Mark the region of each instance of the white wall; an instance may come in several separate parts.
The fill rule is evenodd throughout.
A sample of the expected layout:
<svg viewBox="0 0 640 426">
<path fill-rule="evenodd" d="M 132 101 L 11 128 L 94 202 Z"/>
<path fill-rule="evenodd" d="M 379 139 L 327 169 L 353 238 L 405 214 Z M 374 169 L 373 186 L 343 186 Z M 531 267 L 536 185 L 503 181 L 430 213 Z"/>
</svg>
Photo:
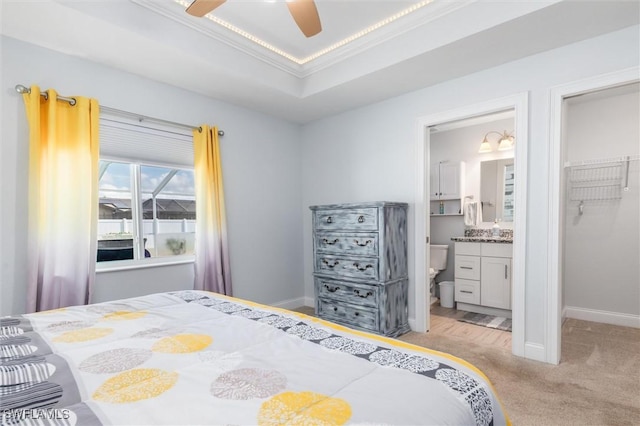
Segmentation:
<svg viewBox="0 0 640 426">
<path fill-rule="evenodd" d="M 620 200 L 584 201 L 584 214 L 579 216 L 578 207 L 579 201 L 571 201 L 569 193 L 565 207 L 564 276 L 563 280 L 564 300 L 568 316 L 583 317 L 593 310 L 601 311 L 589 319 L 611 322 L 617 314 L 636 315 L 636 324 L 640 324 L 640 161 L 631 161 L 629 173 L 629 192 L 623 192 Z M 621 94 L 619 89 L 613 89 L 592 95 L 586 95 L 566 101 L 565 136 L 566 161 L 570 162 L 640 155 L 640 97 L 635 84 L 635 92 Z M 623 180 L 625 175 L 623 166 Z"/>
<path fill-rule="evenodd" d="M 481 179 L 480 162 L 505 158 L 513 158 L 514 150 L 497 151 L 497 135 L 492 135 L 489 139 L 495 151 L 479 154 L 478 150 L 485 134 L 490 131 L 506 132 L 514 132 L 514 119 L 504 119 L 475 125 L 443 131 L 433 132 L 430 139 L 430 159 L 432 166 L 440 161 L 465 162 L 464 196 L 472 195 L 475 201 L 480 201 L 480 185 Z M 465 228 L 463 216 L 443 216 L 441 217 L 430 217 L 431 225 L 430 230 L 431 244 L 444 244 L 449 245 L 447 268 L 436 277 L 437 282 L 454 280 L 454 242 L 450 239 L 454 237 L 463 236 Z M 494 223 L 488 223 L 477 227 L 491 227 Z M 512 224 L 501 224 L 501 226 L 512 228 Z"/>
<path fill-rule="evenodd" d="M 416 121 L 419 117 L 523 92 L 529 91 L 528 213 L 526 242 L 525 325 L 525 342 L 543 348 L 545 340 L 547 257 L 549 162 L 549 91 L 551 87 L 591 76 L 639 65 L 640 32 L 637 26 L 526 58 L 375 104 L 308 124 L 303 128 L 303 207 L 319 204 L 379 200 L 392 200 L 413 203 L 416 195 L 415 169 Z M 307 209 L 304 213 L 305 291 L 306 297 L 313 297 L 311 215 Z M 409 212 L 409 317 L 415 318 L 415 283 L 413 279 L 415 243 L 413 222 L 414 210 L 412 205 Z"/>
<path fill-rule="evenodd" d="M 27 207 L 27 126 L 22 98 L 13 90 L 16 84 L 38 84 L 42 89 L 53 88 L 63 95 L 79 95 L 97 98 L 102 105 L 173 121 L 192 124 L 208 123 L 217 125 L 227 133 L 221 140 L 221 145 L 234 295 L 264 303 L 274 303 L 302 297 L 302 240 L 300 164 L 300 126 L 124 72 L 82 59 L 61 54 L 2 36 L 1 40 L 2 84 L 2 135 L 0 199 L 2 206 L 0 219 L 2 248 L 1 256 L 0 315 L 23 312 L 25 308 Z M 101 273 L 97 276 L 96 295 L 99 299 L 124 297 L 176 288 L 192 288 L 193 275 L 192 264 L 124 272 Z"/>
</svg>

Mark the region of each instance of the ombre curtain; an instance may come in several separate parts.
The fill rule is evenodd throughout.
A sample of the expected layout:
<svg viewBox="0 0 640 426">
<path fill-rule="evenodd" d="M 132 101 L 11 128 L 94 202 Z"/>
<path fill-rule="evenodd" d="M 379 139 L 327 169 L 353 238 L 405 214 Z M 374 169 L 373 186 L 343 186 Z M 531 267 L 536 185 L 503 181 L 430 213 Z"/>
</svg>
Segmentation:
<svg viewBox="0 0 640 426">
<path fill-rule="evenodd" d="M 48 90 L 46 98 L 42 96 L 39 87 L 32 85 L 30 93 L 23 94 L 29 126 L 28 239 L 28 265 L 27 312 L 33 312 L 89 303 L 95 275 L 98 212 L 99 108 L 97 100 L 74 96 L 75 105 L 59 99 L 55 90 Z"/>
<path fill-rule="evenodd" d="M 196 205 L 195 279 L 194 288 L 198 290 L 204 290 L 232 296 L 231 274 L 228 247 L 222 171 L 217 127 L 202 126 L 200 131 L 194 129 L 194 162 Z"/>
</svg>

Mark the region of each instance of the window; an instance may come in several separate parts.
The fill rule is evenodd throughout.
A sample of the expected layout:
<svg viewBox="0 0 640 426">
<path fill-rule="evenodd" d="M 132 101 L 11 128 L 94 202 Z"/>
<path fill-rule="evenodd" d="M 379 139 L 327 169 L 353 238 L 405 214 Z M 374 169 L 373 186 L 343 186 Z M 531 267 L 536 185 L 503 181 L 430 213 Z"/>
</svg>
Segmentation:
<svg viewBox="0 0 640 426">
<path fill-rule="evenodd" d="M 177 256 L 187 257 L 194 254 L 196 208 L 193 161 L 192 135 L 182 134 L 118 120 L 112 120 L 101 117 L 101 141 L 99 175 L 99 207 L 97 259 L 103 266 L 116 264 L 102 263 L 112 261 L 124 261 L 117 264 L 148 264 L 150 257 L 156 263 L 175 260 Z"/>
</svg>

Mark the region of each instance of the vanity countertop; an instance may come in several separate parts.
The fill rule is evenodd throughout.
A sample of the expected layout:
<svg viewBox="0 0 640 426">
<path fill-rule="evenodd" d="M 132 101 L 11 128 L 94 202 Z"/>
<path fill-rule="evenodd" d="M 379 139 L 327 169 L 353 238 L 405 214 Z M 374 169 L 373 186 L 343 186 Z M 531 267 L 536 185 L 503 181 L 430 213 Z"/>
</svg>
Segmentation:
<svg viewBox="0 0 640 426">
<path fill-rule="evenodd" d="M 457 242 L 473 242 L 496 243 L 508 243 L 510 244 L 514 242 L 512 238 L 501 237 L 481 236 L 477 236 L 469 237 L 465 236 L 463 237 L 452 237 L 451 240 Z"/>
</svg>

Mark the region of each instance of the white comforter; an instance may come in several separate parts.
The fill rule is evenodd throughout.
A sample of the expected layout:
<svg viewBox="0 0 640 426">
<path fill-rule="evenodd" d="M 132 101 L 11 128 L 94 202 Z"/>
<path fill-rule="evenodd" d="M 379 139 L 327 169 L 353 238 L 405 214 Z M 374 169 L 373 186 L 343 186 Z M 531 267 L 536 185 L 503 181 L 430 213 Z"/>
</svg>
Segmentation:
<svg viewBox="0 0 640 426">
<path fill-rule="evenodd" d="M 55 421 L 68 424 L 169 425 L 376 424 L 413 425 L 501 425 L 509 422 L 485 376 L 471 365 L 454 357 L 378 336 L 354 331 L 303 315 L 205 292 L 186 291 L 158 294 L 108 303 L 74 307 L 23 316 L 3 318 L 0 343 L 2 350 L 0 411 L 4 410 L 4 418 L 30 423 Z"/>
</svg>

